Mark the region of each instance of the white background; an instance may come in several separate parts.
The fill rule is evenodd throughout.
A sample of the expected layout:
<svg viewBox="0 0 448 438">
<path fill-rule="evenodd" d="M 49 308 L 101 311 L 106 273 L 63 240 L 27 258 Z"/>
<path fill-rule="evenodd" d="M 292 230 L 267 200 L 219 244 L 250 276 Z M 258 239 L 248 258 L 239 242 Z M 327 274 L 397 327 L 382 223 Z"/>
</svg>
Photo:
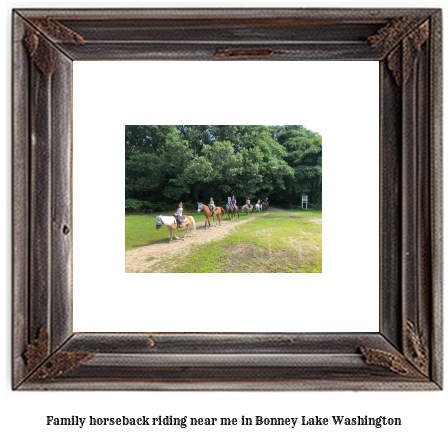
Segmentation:
<svg viewBox="0 0 448 438">
<path fill-rule="evenodd" d="M 101 62 L 74 62 L 74 184 L 73 232 L 74 240 L 74 331 L 91 331 L 260 332 L 377 332 L 379 328 L 379 219 L 378 215 L 379 197 L 379 62 L 172 62 Z M 124 128 L 125 124 L 283 124 L 302 124 L 323 136 L 323 274 L 266 274 L 262 276 L 231 274 L 124 274 Z M 240 286 L 211 293 L 210 281 L 225 285 L 230 279 Z M 256 287 L 243 287 L 241 282 L 261 280 Z M 169 232 L 161 228 L 161 237 Z"/>
<path fill-rule="evenodd" d="M 86 393 L 70 392 L 40 392 L 36 393 L 14 392 L 10 391 L 10 343 L 11 333 L 10 264 L 11 244 L 10 201 L 11 154 L 9 146 L 4 149 L 5 177 L 5 201 L 7 215 L 1 218 L 5 223 L 5 261 L 2 270 L 6 286 L 4 316 L 4 339 L 1 364 L 3 373 L 1 430 L 6 437 L 27 435 L 51 437 L 95 437 L 104 435 L 110 437 L 121 437 L 125 434 L 134 437 L 163 436 L 227 436 L 232 432 L 237 436 L 288 436 L 319 437 L 335 436 L 340 437 L 378 436 L 392 438 L 398 436 L 446 436 L 448 431 L 446 420 L 447 392 L 385 392 L 285 393 L 280 392 L 258 393 L 226 393 L 204 392 L 193 393 L 101 392 Z M 233 417 L 261 415 L 267 417 L 290 417 L 318 415 L 323 416 L 340 415 L 353 416 L 366 414 L 370 416 L 384 415 L 403 418 L 403 427 L 378 429 L 370 428 L 301 428 L 297 430 L 286 428 L 235 428 L 230 431 L 225 428 L 191 428 L 183 429 L 175 428 L 155 429 L 137 428 L 133 429 L 111 428 L 97 430 L 93 428 L 83 429 L 66 427 L 62 428 L 45 426 L 45 416 L 122 416 L 156 415 Z M 45 7 L 64 6 L 71 7 L 116 6 L 128 7 L 140 5 L 133 3 L 122 4 L 98 3 L 5 2 L 5 47 L 5 107 L 6 116 L 2 121 L 3 130 L 6 134 L 6 144 L 10 145 L 10 12 L 12 7 Z M 442 1 L 428 2 L 347 3 L 335 2 L 313 3 L 246 3 L 242 6 L 275 6 L 302 7 L 330 6 L 405 7 L 415 6 L 426 7 L 442 7 Z"/>
</svg>

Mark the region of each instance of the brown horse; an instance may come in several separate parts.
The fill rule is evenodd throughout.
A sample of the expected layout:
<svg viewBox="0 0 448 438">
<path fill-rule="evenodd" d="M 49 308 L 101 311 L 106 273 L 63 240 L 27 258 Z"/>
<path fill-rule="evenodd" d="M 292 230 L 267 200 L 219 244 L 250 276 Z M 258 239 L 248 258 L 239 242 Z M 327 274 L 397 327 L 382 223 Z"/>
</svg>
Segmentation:
<svg viewBox="0 0 448 438">
<path fill-rule="evenodd" d="M 262 208 L 266 211 L 268 210 L 269 204 L 268 202 L 263 201 L 262 204 Z"/>
<path fill-rule="evenodd" d="M 201 204 L 203 203 L 198 203 L 198 212 L 203 211 L 206 217 L 205 224 L 205 231 L 207 228 L 207 221 L 210 229 L 210 218 L 212 214 L 208 206 Z M 221 222 L 220 218 L 224 216 L 225 210 L 221 207 L 215 206 L 213 216 L 216 216 L 218 220 L 218 225 L 221 225 L 220 221 Z"/>
<path fill-rule="evenodd" d="M 230 220 L 231 220 L 235 218 L 235 214 L 237 214 L 239 219 L 239 208 L 235 205 L 236 206 L 231 205 L 229 206 L 228 207 L 228 216 Z M 229 217 L 232 216 L 232 218 Z"/>
<path fill-rule="evenodd" d="M 246 203 L 242 208 L 242 211 L 246 213 L 246 215 L 253 212 L 253 206 L 249 207 Z"/>
</svg>

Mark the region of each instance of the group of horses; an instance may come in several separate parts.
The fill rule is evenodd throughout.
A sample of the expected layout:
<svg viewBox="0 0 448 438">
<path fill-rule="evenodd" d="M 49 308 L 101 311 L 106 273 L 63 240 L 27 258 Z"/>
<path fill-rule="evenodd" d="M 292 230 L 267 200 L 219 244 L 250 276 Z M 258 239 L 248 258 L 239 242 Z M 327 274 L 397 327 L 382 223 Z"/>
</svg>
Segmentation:
<svg viewBox="0 0 448 438">
<path fill-rule="evenodd" d="M 213 222 L 215 217 L 219 220 L 217 225 L 221 225 L 221 220 L 226 212 L 223 207 L 215 206 L 212 212 L 208 206 L 198 202 L 198 212 L 203 212 L 205 216 L 205 231 L 207 228 L 207 222 L 210 229 L 210 218 L 213 217 Z M 166 225 L 170 232 L 170 243 L 174 239 L 179 239 L 176 235 L 177 230 L 179 227 L 175 215 L 171 216 L 156 216 L 156 229 L 160 228 L 164 225 Z M 186 227 L 186 237 L 192 237 L 192 230 L 196 231 L 196 224 L 194 218 L 191 216 L 184 216 L 183 221 Z M 228 214 L 230 220 L 234 219 L 236 214 L 239 219 L 239 207 L 227 204 L 226 207 Z M 265 202 L 255 204 L 255 210 L 259 212 L 267 211 L 269 207 L 269 203 Z M 241 211 L 246 213 L 246 215 L 252 213 L 254 209 L 254 206 L 249 207 L 246 203 L 241 209 Z"/>
<path fill-rule="evenodd" d="M 247 214 L 253 213 L 254 209 L 259 212 L 262 212 L 263 210 L 267 211 L 269 207 L 268 203 L 264 201 L 265 202 L 258 203 L 257 202 L 255 206 L 252 205 L 249 207 L 248 203 L 241 207 L 241 211 Z M 239 207 L 227 204 L 226 207 L 230 221 L 231 220 L 235 218 L 235 214 L 237 214 L 239 219 L 239 211 L 240 211 Z"/>
</svg>

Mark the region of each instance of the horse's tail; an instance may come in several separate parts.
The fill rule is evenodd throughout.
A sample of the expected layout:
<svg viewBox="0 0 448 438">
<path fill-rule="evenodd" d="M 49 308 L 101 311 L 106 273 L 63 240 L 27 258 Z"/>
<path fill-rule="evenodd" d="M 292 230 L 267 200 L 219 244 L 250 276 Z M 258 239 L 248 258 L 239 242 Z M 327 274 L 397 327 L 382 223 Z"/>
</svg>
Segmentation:
<svg viewBox="0 0 448 438">
<path fill-rule="evenodd" d="M 194 217 L 191 216 L 192 224 L 194 230 L 196 233 L 196 225 Z"/>
</svg>

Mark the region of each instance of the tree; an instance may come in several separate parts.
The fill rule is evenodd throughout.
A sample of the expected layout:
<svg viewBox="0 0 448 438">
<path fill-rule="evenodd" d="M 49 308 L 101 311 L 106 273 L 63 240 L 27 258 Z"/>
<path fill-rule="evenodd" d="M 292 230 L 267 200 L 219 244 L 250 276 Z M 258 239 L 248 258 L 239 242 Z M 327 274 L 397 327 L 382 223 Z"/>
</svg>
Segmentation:
<svg viewBox="0 0 448 438">
<path fill-rule="evenodd" d="M 243 197 L 268 196 L 278 205 L 299 204 L 302 194 L 308 194 L 312 203 L 317 206 L 321 206 L 322 160 L 322 139 L 318 134 L 298 125 L 275 126 L 239 125 L 128 125 L 125 129 L 126 198 L 146 202 L 155 202 L 170 205 L 179 201 L 207 201 L 210 196 L 219 202 L 234 194 L 239 200 Z"/>
</svg>

